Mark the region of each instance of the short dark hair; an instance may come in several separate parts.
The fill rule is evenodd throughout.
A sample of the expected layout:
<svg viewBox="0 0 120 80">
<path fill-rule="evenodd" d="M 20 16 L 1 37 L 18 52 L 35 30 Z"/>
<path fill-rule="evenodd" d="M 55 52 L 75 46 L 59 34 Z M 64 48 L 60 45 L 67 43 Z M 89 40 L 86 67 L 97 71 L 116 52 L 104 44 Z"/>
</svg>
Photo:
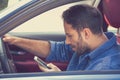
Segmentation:
<svg viewBox="0 0 120 80">
<path fill-rule="evenodd" d="M 71 24 L 74 29 L 81 30 L 87 27 L 88 28 L 93 32 L 91 33 L 98 34 L 102 33 L 102 28 L 103 20 L 102 15 L 98 9 L 89 5 L 85 4 L 80 4 L 82 5 L 76 5 L 71 7 L 65 11 L 64 11 L 62 16 L 64 21 L 68 23 L 69 24 Z"/>
</svg>

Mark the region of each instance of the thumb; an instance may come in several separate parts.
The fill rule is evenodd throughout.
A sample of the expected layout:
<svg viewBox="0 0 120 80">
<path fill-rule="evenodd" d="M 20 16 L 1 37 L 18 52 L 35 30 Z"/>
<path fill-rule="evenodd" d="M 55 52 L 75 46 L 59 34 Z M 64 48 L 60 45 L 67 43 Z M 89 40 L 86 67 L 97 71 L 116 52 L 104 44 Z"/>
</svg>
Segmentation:
<svg viewBox="0 0 120 80">
<path fill-rule="evenodd" d="M 61 71 L 57 66 L 51 63 L 48 64 L 46 65 L 55 71 Z"/>
</svg>

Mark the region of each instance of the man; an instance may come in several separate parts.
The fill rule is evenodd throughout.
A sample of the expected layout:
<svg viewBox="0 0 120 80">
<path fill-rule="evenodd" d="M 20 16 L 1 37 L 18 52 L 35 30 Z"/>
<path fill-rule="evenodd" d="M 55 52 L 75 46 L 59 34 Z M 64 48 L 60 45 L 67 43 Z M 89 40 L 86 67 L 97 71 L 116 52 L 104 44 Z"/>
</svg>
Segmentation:
<svg viewBox="0 0 120 80">
<path fill-rule="evenodd" d="M 102 16 L 100 12 L 95 8 L 91 6 L 87 5 L 78 5 L 71 7 L 63 13 L 62 17 L 63 17 L 65 33 L 66 33 L 66 41 L 60 42 L 36 40 L 33 40 L 16 37 L 10 36 L 6 36 L 2 39 L 6 42 L 10 43 L 10 44 L 18 46 L 24 49 L 33 53 L 38 56 L 44 57 L 49 61 L 59 61 L 63 62 L 65 61 L 69 61 L 69 64 L 67 68 L 68 71 L 79 70 L 116 70 L 120 69 L 120 62 L 119 64 L 120 56 L 120 46 L 117 44 L 115 35 L 112 33 L 103 33 L 102 28 Z M 57 71 L 61 71 L 59 68 L 51 63 L 47 65 L 52 68 L 51 69 L 47 69 L 39 65 L 39 66 L 41 70 L 46 72 Z"/>
</svg>

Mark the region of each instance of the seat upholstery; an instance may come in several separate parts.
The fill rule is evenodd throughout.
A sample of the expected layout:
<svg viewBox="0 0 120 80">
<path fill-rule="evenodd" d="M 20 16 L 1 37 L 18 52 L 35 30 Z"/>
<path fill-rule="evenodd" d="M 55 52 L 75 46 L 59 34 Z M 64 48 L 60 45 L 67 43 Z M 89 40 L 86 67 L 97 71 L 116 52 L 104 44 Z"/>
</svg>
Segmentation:
<svg viewBox="0 0 120 80">
<path fill-rule="evenodd" d="M 16 67 L 17 72 L 19 73 L 28 72 L 41 72 L 41 71 L 38 66 L 37 62 L 33 60 L 35 59 L 33 59 L 34 57 L 35 56 L 31 53 L 23 52 L 25 54 L 12 54 L 14 61 L 14 63 Z M 52 63 L 57 66 L 63 71 L 65 71 L 67 67 L 68 63 L 69 62 L 56 62 L 52 61 L 51 64 Z M 51 63 L 49 62 L 46 62 L 44 58 L 40 58 L 43 60 L 47 63 Z"/>
<path fill-rule="evenodd" d="M 120 7 L 119 9 L 120 5 L 120 0 L 103 0 L 103 9 L 104 15 L 108 24 L 116 28 L 119 28 L 120 26 Z"/>
<path fill-rule="evenodd" d="M 117 35 L 116 33 L 117 39 L 117 40 L 120 44 L 120 7 L 119 9 L 120 5 L 120 0 L 102 0 L 103 5 L 103 9 L 104 17 L 107 23 L 111 26 L 117 29 L 117 33 L 116 31 Z"/>
</svg>

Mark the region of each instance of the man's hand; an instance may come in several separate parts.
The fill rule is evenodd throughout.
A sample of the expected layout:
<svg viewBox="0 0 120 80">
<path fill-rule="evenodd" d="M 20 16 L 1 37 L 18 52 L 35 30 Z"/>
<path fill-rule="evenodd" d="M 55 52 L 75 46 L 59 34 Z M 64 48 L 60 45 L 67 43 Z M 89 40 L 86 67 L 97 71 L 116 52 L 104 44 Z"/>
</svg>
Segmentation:
<svg viewBox="0 0 120 80">
<path fill-rule="evenodd" d="M 9 44 L 13 44 L 15 41 L 16 38 L 18 38 L 13 36 L 6 34 L 8 35 L 4 35 L 3 37 L 3 41 L 9 43 Z"/>
<path fill-rule="evenodd" d="M 57 72 L 61 71 L 58 67 L 51 63 L 50 63 L 46 65 L 52 69 L 49 69 L 42 67 L 44 66 L 38 65 L 40 69 L 44 72 Z"/>
</svg>

